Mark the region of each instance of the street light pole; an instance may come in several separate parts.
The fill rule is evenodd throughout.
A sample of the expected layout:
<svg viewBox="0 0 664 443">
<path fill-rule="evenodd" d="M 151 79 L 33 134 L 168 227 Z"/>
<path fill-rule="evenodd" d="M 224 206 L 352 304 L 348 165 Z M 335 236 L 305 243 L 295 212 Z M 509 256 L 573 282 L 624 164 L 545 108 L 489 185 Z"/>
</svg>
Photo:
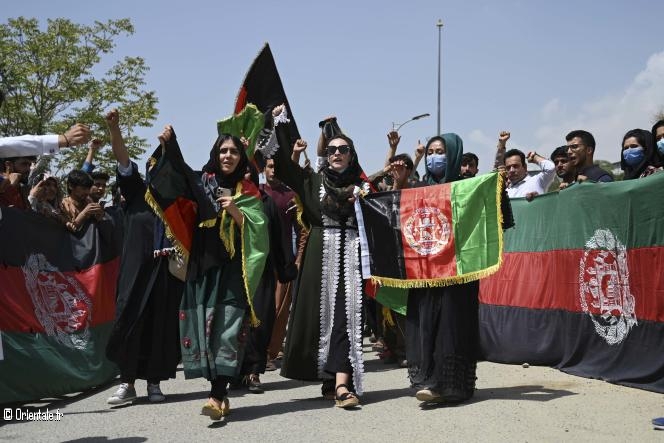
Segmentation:
<svg viewBox="0 0 664 443">
<path fill-rule="evenodd" d="M 437 113 L 438 111 L 437 120 L 437 130 L 436 135 L 440 135 L 441 131 L 441 31 L 443 26 L 443 22 L 440 18 L 436 24 L 438 28 L 438 84 L 437 107 Z"/>
<path fill-rule="evenodd" d="M 425 113 L 413 117 L 405 122 L 400 124 L 398 123 L 393 122 L 392 124 L 393 128 L 393 131 L 398 132 L 401 127 L 410 122 L 416 120 L 426 117 L 430 116 L 430 114 L 429 113 Z"/>
</svg>

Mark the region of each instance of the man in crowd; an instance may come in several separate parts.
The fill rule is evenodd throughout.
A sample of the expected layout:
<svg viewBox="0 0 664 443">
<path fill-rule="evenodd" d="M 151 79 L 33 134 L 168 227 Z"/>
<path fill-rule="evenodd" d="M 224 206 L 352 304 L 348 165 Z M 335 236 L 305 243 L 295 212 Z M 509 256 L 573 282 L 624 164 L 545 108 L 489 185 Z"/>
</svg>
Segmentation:
<svg viewBox="0 0 664 443">
<path fill-rule="evenodd" d="M 577 175 L 577 181 L 606 182 L 610 182 L 614 180 L 611 174 L 594 164 L 593 159 L 595 148 L 595 140 L 592 134 L 583 130 L 575 130 L 566 135 L 567 147 L 567 153 L 572 167 L 576 169 Z"/>
<path fill-rule="evenodd" d="M 576 171 L 570 162 L 567 152 L 567 146 L 561 146 L 556 148 L 551 155 L 551 159 L 555 166 L 557 178 L 561 181 L 560 185 L 560 189 L 564 189 L 576 181 Z"/>
<path fill-rule="evenodd" d="M 478 156 L 471 152 L 467 152 L 462 155 L 461 164 L 461 174 L 462 178 L 471 178 L 476 176 L 478 172 L 478 165 L 479 161 Z"/>
</svg>

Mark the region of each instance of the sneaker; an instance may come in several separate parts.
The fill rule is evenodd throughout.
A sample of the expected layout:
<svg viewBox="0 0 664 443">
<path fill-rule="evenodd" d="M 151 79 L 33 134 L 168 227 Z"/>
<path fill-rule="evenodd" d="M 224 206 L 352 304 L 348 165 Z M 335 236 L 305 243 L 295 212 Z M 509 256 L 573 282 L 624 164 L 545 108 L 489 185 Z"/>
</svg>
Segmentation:
<svg viewBox="0 0 664 443">
<path fill-rule="evenodd" d="M 116 392 L 112 396 L 108 398 L 107 403 L 113 405 L 119 405 L 133 401 L 137 398 L 135 388 L 127 383 L 122 383 L 118 388 Z"/>
<path fill-rule="evenodd" d="M 416 395 L 417 400 L 424 402 L 431 402 L 438 403 L 443 401 L 441 395 L 437 392 L 430 389 L 424 389 L 417 392 Z"/>
<path fill-rule="evenodd" d="M 159 383 L 151 384 L 153 383 L 147 383 L 148 400 L 151 402 L 163 402 L 166 398 L 161 391 Z"/>
<path fill-rule="evenodd" d="M 660 430 L 664 430 L 664 417 L 660 417 L 652 419 L 652 424 L 654 428 L 655 429 Z"/>
</svg>

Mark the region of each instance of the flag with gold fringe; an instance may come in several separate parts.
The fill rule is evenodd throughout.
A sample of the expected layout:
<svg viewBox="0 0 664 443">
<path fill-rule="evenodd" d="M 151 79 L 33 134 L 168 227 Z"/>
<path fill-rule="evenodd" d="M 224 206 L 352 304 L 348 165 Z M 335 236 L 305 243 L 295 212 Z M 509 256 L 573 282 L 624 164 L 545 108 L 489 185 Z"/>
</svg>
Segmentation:
<svg viewBox="0 0 664 443">
<path fill-rule="evenodd" d="M 268 251 L 268 235 L 264 224 L 265 217 L 258 188 L 249 180 L 239 181 L 233 194 L 233 201 L 243 215 L 245 221 L 241 226 L 237 226 L 232 218 L 224 211 L 218 213 L 206 195 L 199 174 L 193 170 L 185 163 L 176 137 L 173 135 L 164 148 L 158 147 L 152 156 L 154 166 L 148 173 L 148 188 L 145 199 L 164 223 L 167 235 L 179 252 L 188 257 L 191 252 L 194 229 L 218 229 L 218 235 L 231 258 L 237 253 L 241 254 L 243 279 L 252 325 L 259 324 L 254 311 L 252 300 L 258 286 L 264 267 Z M 236 230 L 240 237 L 241 251 L 235 251 L 235 242 Z"/>
<path fill-rule="evenodd" d="M 502 215 L 501 211 L 502 179 L 497 172 L 473 178 L 444 184 L 371 194 L 359 199 L 357 213 L 361 231 L 363 274 L 384 286 L 404 288 L 443 286 L 476 280 L 496 272 L 501 264 L 502 252 Z"/>
</svg>

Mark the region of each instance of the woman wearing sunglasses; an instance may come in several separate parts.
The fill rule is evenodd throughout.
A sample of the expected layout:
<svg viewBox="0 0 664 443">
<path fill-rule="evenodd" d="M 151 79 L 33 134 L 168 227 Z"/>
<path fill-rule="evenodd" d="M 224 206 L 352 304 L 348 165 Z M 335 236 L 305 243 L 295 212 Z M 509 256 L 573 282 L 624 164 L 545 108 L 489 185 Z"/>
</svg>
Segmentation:
<svg viewBox="0 0 664 443">
<path fill-rule="evenodd" d="M 307 143 L 298 139 L 292 148 L 288 132 L 287 117 L 284 105 L 274 108 L 275 131 L 266 134 L 258 144 L 265 157 L 274 159 L 275 175 L 298 194 L 302 206 L 299 211 L 311 229 L 305 249 L 288 327 L 281 376 L 302 380 L 323 380 L 322 393 L 324 397 L 335 400 L 336 407 L 351 408 L 359 406 L 359 396 L 362 392 L 363 365 L 362 350 L 362 305 L 363 283 L 360 269 L 359 240 L 354 208 L 354 191 L 357 186 L 368 191 L 368 184 L 361 180 L 362 172 L 352 140 L 338 131 L 324 136 L 327 163 L 317 172 L 304 170 L 291 160 L 291 150 L 302 151 Z"/>
</svg>

